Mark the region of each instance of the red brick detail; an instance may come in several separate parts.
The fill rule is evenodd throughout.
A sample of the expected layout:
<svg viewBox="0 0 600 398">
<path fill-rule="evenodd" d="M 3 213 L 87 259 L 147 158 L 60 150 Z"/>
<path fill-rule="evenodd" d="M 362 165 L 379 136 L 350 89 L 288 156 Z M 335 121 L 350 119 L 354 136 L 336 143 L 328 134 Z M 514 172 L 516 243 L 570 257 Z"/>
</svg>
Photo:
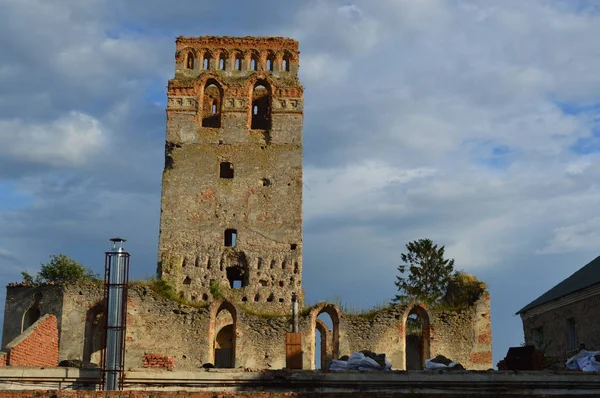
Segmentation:
<svg viewBox="0 0 600 398">
<path fill-rule="evenodd" d="M 57 320 L 54 315 L 48 314 L 37 321 L 25 331 L 6 346 L 6 363 L 10 366 L 58 366 L 59 358 L 59 338 L 57 324 Z"/>
<path fill-rule="evenodd" d="M 175 367 L 174 363 L 174 359 L 172 356 L 168 356 L 157 354 L 144 354 L 144 359 L 143 368 L 151 368 L 166 369 L 171 372 Z"/>
<path fill-rule="evenodd" d="M 488 325 L 478 336 L 478 343 L 487 344 L 488 344 L 492 342 L 491 331 L 491 327 Z"/>
<path fill-rule="evenodd" d="M 8 366 L 7 365 L 7 353 L 5 352 L 0 352 L 0 367 Z"/>
<path fill-rule="evenodd" d="M 491 350 L 486 352 L 479 352 L 472 354 L 471 361 L 473 363 L 492 363 L 492 354 Z"/>
</svg>

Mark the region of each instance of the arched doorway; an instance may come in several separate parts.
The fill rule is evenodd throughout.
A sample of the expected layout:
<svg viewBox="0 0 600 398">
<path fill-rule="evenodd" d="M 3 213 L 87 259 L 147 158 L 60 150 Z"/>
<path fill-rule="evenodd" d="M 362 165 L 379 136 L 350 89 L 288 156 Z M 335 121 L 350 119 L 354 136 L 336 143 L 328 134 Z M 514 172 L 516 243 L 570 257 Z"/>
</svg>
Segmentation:
<svg viewBox="0 0 600 398">
<path fill-rule="evenodd" d="M 315 337 L 315 361 L 314 365 L 315 369 L 328 369 L 330 363 L 332 358 L 331 357 L 331 332 L 324 320 L 319 318 L 316 320 Z M 323 317 L 324 313 L 319 316 Z"/>
<path fill-rule="evenodd" d="M 404 327 L 405 333 L 405 370 L 423 370 L 424 366 L 424 362 L 429 356 L 429 344 L 430 336 L 429 317 L 425 309 L 420 306 L 414 306 L 409 312 L 406 318 Z"/>
<path fill-rule="evenodd" d="M 341 313 L 334 304 L 321 304 L 314 307 L 310 313 L 310 317 L 314 339 L 311 344 L 312 346 L 310 362 L 311 368 L 322 369 L 327 369 L 331 360 L 339 358 L 339 325 Z"/>
<path fill-rule="evenodd" d="M 220 304 L 217 310 L 213 312 L 215 314 L 211 323 L 213 326 L 211 336 L 213 359 L 213 363 L 216 368 L 231 368 L 235 367 L 236 353 L 236 335 L 237 325 L 235 307 L 230 303 L 226 301 Z"/>
</svg>

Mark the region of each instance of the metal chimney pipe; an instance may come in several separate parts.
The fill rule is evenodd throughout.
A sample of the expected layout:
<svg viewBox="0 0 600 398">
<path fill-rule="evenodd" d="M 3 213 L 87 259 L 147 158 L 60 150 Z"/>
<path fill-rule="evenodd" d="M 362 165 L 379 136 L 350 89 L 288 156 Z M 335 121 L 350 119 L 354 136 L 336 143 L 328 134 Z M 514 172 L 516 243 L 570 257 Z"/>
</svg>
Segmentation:
<svg viewBox="0 0 600 398">
<path fill-rule="evenodd" d="M 125 252 L 123 246 L 124 238 L 111 238 L 111 252 L 105 252 L 105 347 L 103 361 L 103 390 L 115 390 L 123 388 L 124 359 L 127 305 L 127 288 L 129 272 L 129 253 Z"/>
<path fill-rule="evenodd" d="M 293 306 L 292 304 L 293 322 L 293 328 L 292 332 L 297 334 L 298 330 L 298 306 L 297 297 L 296 293 L 292 293 L 292 300 Z"/>
</svg>

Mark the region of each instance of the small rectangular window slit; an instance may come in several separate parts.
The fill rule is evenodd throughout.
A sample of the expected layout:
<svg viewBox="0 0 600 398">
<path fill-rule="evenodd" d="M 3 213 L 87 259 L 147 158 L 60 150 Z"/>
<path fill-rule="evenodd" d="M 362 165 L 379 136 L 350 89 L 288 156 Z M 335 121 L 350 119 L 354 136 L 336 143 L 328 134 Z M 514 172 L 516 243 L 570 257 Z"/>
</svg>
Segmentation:
<svg viewBox="0 0 600 398">
<path fill-rule="evenodd" d="M 232 163 L 228 162 L 221 162 L 220 165 L 220 178 L 230 179 L 234 178 L 234 168 Z"/>
</svg>

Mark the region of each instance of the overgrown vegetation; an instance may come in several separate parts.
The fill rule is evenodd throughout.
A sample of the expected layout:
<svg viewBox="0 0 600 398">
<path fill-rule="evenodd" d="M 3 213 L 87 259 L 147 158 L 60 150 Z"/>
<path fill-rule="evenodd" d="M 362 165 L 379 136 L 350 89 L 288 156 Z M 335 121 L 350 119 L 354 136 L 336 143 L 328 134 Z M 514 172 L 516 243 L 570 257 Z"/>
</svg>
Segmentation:
<svg viewBox="0 0 600 398">
<path fill-rule="evenodd" d="M 454 273 L 450 279 L 447 286 L 446 293 L 440 303 L 442 307 L 458 309 L 471 306 L 483 295 L 487 293 L 487 287 L 485 283 L 479 280 L 474 276 L 464 272 L 460 271 Z"/>
<path fill-rule="evenodd" d="M 24 283 L 32 284 L 53 282 L 58 283 L 89 282 L 100 282 L 100 277 L 89 268 L 84 267 L 83 265 L 63 254 L 57 255 L 50 255 L 50 261 L 46 263 L 41 263 L 41 267 L 35 277 L 26 272 L 21 272 Z"/>
<path fill-rule="evenodd" d="M 221 290 L 221 286 L 219 284 L 216 280 L 210 280 L 209 290 L 212 296 L 215 300 L 220 300 L 224 298 L 224 295 Z"/>
</svg>

